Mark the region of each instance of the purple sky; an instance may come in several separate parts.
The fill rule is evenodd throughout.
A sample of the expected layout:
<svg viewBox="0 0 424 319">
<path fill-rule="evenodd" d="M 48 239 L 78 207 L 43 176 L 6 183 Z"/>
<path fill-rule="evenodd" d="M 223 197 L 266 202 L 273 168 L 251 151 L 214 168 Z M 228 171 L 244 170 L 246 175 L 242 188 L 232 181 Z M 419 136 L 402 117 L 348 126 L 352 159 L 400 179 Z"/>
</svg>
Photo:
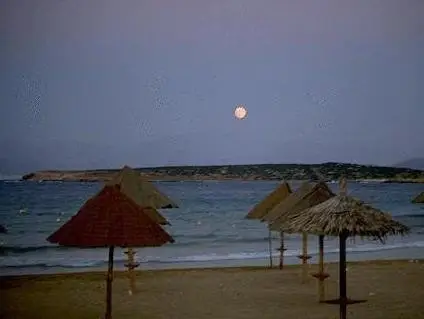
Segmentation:
<svg viewBox="0 0 424 319">
<path fill-rule="evenodd" d="M 188 0 L 118 0 L 1 0 L 0 9 L 0 170 L 19 171 L 49 168 L 94 168 L 103 167 L 205 164 L 268 163 L 337 161 L 382 164 L 392 164 L 408 158 L 424 156 L 424 1 L 420 0 L 322 0 L 318 1 Z M 244 104 L 250 112 L 244 121 L 235 120 L 232 113 L 237 104 Z"/>
</svg>

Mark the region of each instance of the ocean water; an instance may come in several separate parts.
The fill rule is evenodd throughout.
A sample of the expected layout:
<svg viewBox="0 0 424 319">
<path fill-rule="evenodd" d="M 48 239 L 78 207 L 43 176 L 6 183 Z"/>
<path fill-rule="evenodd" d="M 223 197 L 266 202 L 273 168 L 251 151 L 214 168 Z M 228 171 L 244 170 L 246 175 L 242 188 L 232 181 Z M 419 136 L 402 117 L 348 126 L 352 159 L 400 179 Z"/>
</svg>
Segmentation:
<svg viewBox="0 0 424 319">
<path fill-rule="evenodd" d="M 177 242 L 162 247 L 137 249 L 136 260 L 141 263 L 139 269 L 162 268 L 258 265 L 268 265 L 268 233 L 266 225 L 258 221 L 243 219 L 249 210 L 278 185 L 276 181 L 188 181 L 184 182 L 156 182 L 157 187 L 166 193 L 180 204 L 180 208 L 161 211 L 172 224 L 166 228 Z M 12 180 L 1 180 L 0 185 L 0 223 L 8 229 L 8 234 L 0 234 L 0 275 L 39 273 L 51 273 L 83 271 L 104 269 L 107 264 L 107 249 L 84 249 L 60 247 L 47 242 L 46 238 L 78 211 L 79 207 L 102 187 L 101 183 L 55 182 L 39 182 Z M 348 260 L 404 258 L 410 259 L 424 258 L 424 205 L 411 204 L 411 198 L 423 190 L 424 185 L 413 184 L 351 183 L 348 187 L 350 194 L 385 211 L 389 212 L 398 220 L 411 227 L 411 233 L 404 237 L 388 238 L 385 244 L 358 238 L 348 241 Z M 300 254 L 301 240 L 300 235 L 291 235 L 286 237 L 287 250 L 285 262 L 291 264 L 300 263 L 296 256 Z M 338 244 L 337 238 L 325 238 L 325 251 L 327 260 L 337 260 Z M 310 235 L 308 244 L 313 263 L 317 261 L 317 238 Z M 126 257 L 121 248 L 115 252 L 115 267 L 123 270 Z M 277 264 L 279 252 L 275 249 L 279 246 L 279 234 L 273 234 L 273 252 L 275 265 Z M 336 192 L 337 184 L 329 184 Z M 292 187 L 296 188 L 300 183 L 292 183 Z"/>
</svg>

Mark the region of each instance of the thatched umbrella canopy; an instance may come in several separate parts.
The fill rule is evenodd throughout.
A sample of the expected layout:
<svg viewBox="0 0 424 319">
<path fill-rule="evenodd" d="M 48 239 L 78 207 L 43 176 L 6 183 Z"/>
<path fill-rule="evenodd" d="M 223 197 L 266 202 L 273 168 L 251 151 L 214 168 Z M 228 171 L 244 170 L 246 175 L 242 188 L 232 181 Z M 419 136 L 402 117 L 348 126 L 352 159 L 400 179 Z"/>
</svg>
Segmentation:
<svg viewBox="0 0 424 319">
<path fill-rule="evenodd" d="M 263 217 L 263 220 L 269 221 L 269 227 L 271 231 L 280 231 L 281 236 L 282 246 L 284 245 L 284 228 L 285 222 L 290 214 L 301 211 L 305 209 L 321 203 L 330 198 L 334 195 L 325 182 L 321 182 L 317 183 L 313 182 L 304 182 L 296 191 L 291 194 L 284 200 L 274 207 L 269 214 Z M 308 260 L 310 257 L 307 251 L 307 232 L 302 232 L 302 254 L 298 256 L 302 261 L 303 266 L 302 271 L 302 280 L 304 283 L 307 279 L 308 265 Z M 321 259 L 320 265 L 323 261 Z"/>
<path fill-rule="evenodd" d="M 348 302 L 346 290 L 346 238 L 352 236 L 370 237 L 379 239 L 383 241 L 387 235 L 401 235 L 405 234 L 410 230 L 406 226 L 392 219 L 390 215 L 370 206 L 365 204 L 359 200 L 348 196 L 343 193 L 333 197 L 322 203 L 303 211 L 292 214 L 286 222 L 286 229 L 292 232 L 305 232 L 321 236 L 338 236 L 340 241 L 339 256 L 339 291 L 340 297 L 337 301 L 340 305 L 340 319 L 346 319 L 346 306 Z"/>
<path fill-rule="evenodd" d="M 109 247 L 109 263 L 107 281 L 107 298 L 106 319 L 111 319 L 111 296 L 112 280 L 114 247 L 149 247 L 160 246 L 168 242 L 173 242 L 172 237 L 163 230 L 161 226 L 154 221 L 150 219 L 143 209 L 132 200 L 120 191 L 118 186 L 105 186 L 98 194 L 88 200 L 74 216 L 54 233 L 46 239 L 50 242 L 64 246 L 77 247 Z"/>
<path fill-rule="evenodd" d="M 133 200 L 139 205 L 143 207 L 151 207 L 157 209 L 178 208 L 178 205 L 166 195 L 159 191 L 154 184 L 142 178 L 141 174 L 128 166 L 124 166 L 115 176 L 112 180 L 106 183 L 106 185 L 120 185 L 121 192 L 122 192 Z"/>
<path fill-rule="evenodd" d="M 246 216 L 247 219 L 262 219 L 266 215 L 278 204 L 289 196 L 292 192 L 290 187 L 287 182 L 282 182 L 278 187 L 265 197 L 265 198 L 252 208 Z M 269 252 L 270 266 L 272 269 L 272 244 L 271 231 L 269 228 L 269 237 L 268 235 L 269 243 Z M 280 247 L 280 269 L 282 268 L 283 264 L 282 265 L 283 250 L 281 250 L 285 247 Z"/>
<path fill-rule="evenodd" d="M 281 201 L 276 205 L 265 215 L 260 219 L 271 224 L 277 219 L 286 213 L 287 213 L 288 209 L 287 208 L 292 206 L 295 203 L 301 199 L 312 190 L 316 183 L 310 182 L 303 182 L 297 190 L 293 192 L 282 201 Z"/>
<path fill-rule="evenodd" d="M 330 189 L 325 182 L 305 182 L 294 192 L 288 196 L 288 197 L 273 208 L 268 215 L 264 216 L 262 220 L 269 222 L 271 230 L 277 231 L 284 230 L 284 223 L 290 214 L 301 211 L 305 209 L 321 203 L 336 195 L 330 190 Z"/>
<path fill-rule="evenodd" d="M 412 201 L 412 203 L 424 203 L 424 192 L 421 193 L 415 197 Z"/>
<path fill-rule="evenodd" d="M 0 233 L 5 233 L 3 234 L 7 233 L 7 229 L 2 225 L 0 223 Z"/>
<path fill-rule="evenodd" d="M 343 194 L 335 196 L 320 204 L 300 212 L 292 214 L 287 221 L 287 229 L 294 231 L 302 229 L 306 232 L 313 234 L 323 234 L 326 236 L 340 236 L 341 233 L 346 237 L 352 237 L 356 236 L 369 237 L 383 241 L 389 235 L 402 235 L 408 233 L 408 227 L 392 219 L 389 213 L 385 213 L 378 209 L 364 203 L 358 199 Z"/>
<path fill-rule="evenodd" d="M 262 219 L 266 215 L 278 204 L 288 196 L 292 193 L 290 186 L 287 182 L 283 182 L 275 189 L 269 194 L 265 198 L 252 208 L 246 216 L 247 219 Z"/>
</svg>

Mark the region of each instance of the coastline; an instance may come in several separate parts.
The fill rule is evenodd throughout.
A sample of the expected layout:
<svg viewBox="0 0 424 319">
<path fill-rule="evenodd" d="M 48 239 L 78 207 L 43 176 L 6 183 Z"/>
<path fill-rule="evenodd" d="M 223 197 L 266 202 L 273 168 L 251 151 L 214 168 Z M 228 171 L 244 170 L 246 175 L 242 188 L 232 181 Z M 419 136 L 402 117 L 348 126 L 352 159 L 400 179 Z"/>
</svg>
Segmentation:
<svg viewBox="0 0 424 319">
<path fill-rule="evenodd" d="M 170 268 L 161 268 L 157 269 L 151 268 L 142 269 L 138 268 L 133 271 L 137 274 L 148 273 L 150 274 L 165 273 L 194 272 L 202 271 L 221 272 L 254 271 L 267 269 L 272 271 L 277 270 L 281 270 L 274 264 L 272 270 L 267 263 L 259 265 L 218 266 L 206 266 L 192 267 Z M 0 290 L 2 285 L 1 284 L 3 281 L 18 280 L 53 280 L 59 278 L 76 277 L 83 278 L 87 276 L 99 276 L 103 278 L 107 270 L 106 266 L 101 269 L 69 272 L 63 273 L 62 272 L 43 274 L 4 275 L 0 275 Z M 373 265 L 387 265 L 413 263 L 421 264 L 424 268 L 424 257 L 422 258 L 402 259 L 404 258 L 384 259 L 356 260 L 346 262 L 348 266 L 357 266 L 370 264 Z M 114 278 L 127 278 L 128 271 L 125 269 L 114 269 Z M 298 263 L 296 264 L 284 264 L 284 270 L 292 270 L 294 269 L 301 270 L 302 265 Z M 338 265 L 338 261 L 325 261 L 325 267 L 335 267 Z M 318 263 L 309 263 L 309 269 L 318 268 Z"/>
<path fill-rule="evenodd" d="M 280 179 L 272 179 L 257 177 L 244 178 L 238 177 L 225 177 L 197 176 L 192 178 L 185 176 L 158 176 L 142 175 L 145 179 L 151 182 L 176 182 L 207 181 L 277 181 Z M 44 181 L 57 182 L 106 182 L 111 180 L 111 178 L 78 177 L 63 178 L 39 177 L 41 178 L 28 179 L 24 179 L 29 181 L 46 182 Z M 371 179 L 348 179 L 347 182 L 372 183 L 402 184 L 424 184 L 424 179 Z M 306 179 L 299 180 L 286 180 L 289 182 L 298 182 L 309 181 Z M 326 180 L 326 182 L 333 182 L 333 180 Z"/>
<path fill-rule="evenodd" d="M 134 168 L 146 179 L 152 181 L 172 181 L 177 182 L 181 181 L 232 180 L 242 181 L 261 180 L 265 181 L 280 180 L 309 180 L 334 182 L 342 176 L 351 181 L 390 183 L 424 183 L 424 171 L 405 168 L 387 167 L 342 163 L 334 163 L 330 162 L 319 164 L 262 164 L 203 166 L 176 166 L 141 168 Z M 95 169 L 93 170 L 46 170 L 33 172 L 22 176 L 22 180 L 41 181 L 65 181 L 88 182 L 104 182 L 112 179 L 119 169 Z"/>
<path fill-rule="evenodd" d="M 111 180 L 116 171 L 105 173 L 96 173 L 81 171 L 71 173 L 58 171 L 59 172 L 36 172 L 25 175 L 20 179 L 26 181 L 46 182 L 44 181 L 61 182 L 106 182 Z M 156 174 L 141 173 L 141 176 L 148 181 L 177 182 L 200 181 L 274 181 L 285 180 L 280 178 L 272 178 L 265 176 L 251 175 L 253 176 L 233 176 L 213 174 L 214 175 L 178 175 Z M 368 183 L 399 183 L 420 184 L 424 184 L 424 178 L 352 178 L 346 179 L 351 182 Z M 336 183 L 337 179 L 324 178 L 320 180 L 332 183 Z M 311 180 L 307 178 L 294 179 L 290 178 L 285 181 L 302 181 Z M 319 180 L 315 178 L 312 178 L 313 180 Z"/>
<path fill-rule="evenodd" d="M 113 291 L 113 313 L 115 318 L 191 318 L 195 319 L 212 318 L 271 318 L 336 318 L 338 311 L 338 306 L 321 304 L 317 302 L 316 280 L 310 276 L 305 284 L 300 283 L 301 269 L 300 265 L 286 266 L 283 270 L 261 267 L 242 267 L 153 270 L 140 270 L 135 272 L 136 276 L 137 294 L 128 296 L 128 280 L 126 271 L 118 271 L 114 273 Z M 0 310 L 0 318 L 54 318 L 98 318 L 104 314 L 105 281 L 106 270 L 99 272 L 71 273 L 65 274 L 0 277 L 0 292 L 3 304 Z M 424 286 L 424 259 L 417 262 L 404 260 L 348 262 L 348 294 L 351 298 L 368 300 L 367 302 L 349 306 L 350 318 L 378 319 L 403 318 L 423 318 L 422 290 Z M 338 263 L 328 263 L 325 267 L 330 276 L 326 282 L 327 299 L 337 298 L 338 294 Z M 317 271 L 317 265 L 311 265 L 309 273 Z"/>
<path fill-rule="evenodd" d="M 139 259 L 135 259 L 141 264 L 135 271 L 160 271 L 164 270 L 168 271 L 190 269 L 209 269 L 214 268 L 218 269 L 252 267 L 266 268 L 269 264 L 269 259 L 267 252 L 264 257 L 255 258 L 229 259 L 198 261 L 189 260 L 182 262 L 146 262 Z M 347 256 L 347 260 L 352 263 L 358 263 L 371 261 L 380 262 L 403 260 L 415 260 L 422 259 L 424 255 L 424 247 L 419 246 L 417 247 L 403 247 L 388 249 L 364 251 L 348 251 Z M 39 276 L 60 274 L 102 272 L 107 266 L 107 261 L 95 266 L 86 266 L 82 265 L 77 267 L 45 267 L 41 266 L 33 267 L 8 267 L 2 268 L 1 277 L 30 276 Z M 299 265 L 298 253 L 291 255 L 285 255 L 284 262 L 285 266 L 290 267 L 295 267 Z M 325 251 L 325 263 L 331 264 L 338 262 L 338 252 L 331 252 Z M 308 263 L 313 267 L 318 264 L 318 254 L 314 251 L 309 251 L 311 258 Z M 114 264 L 115 271 L 120 272 L 127 270 L 124 266 L 126 258 L 124 261 L 116 261 Z M 273 255 L 273 264 L 275 268 L 278 264 L 279 252 L 276 251 Z M 138 251 L 142 257 L 141 251 Z M 119 254 L 115 257 L 119 258 Z"/>
</svg>

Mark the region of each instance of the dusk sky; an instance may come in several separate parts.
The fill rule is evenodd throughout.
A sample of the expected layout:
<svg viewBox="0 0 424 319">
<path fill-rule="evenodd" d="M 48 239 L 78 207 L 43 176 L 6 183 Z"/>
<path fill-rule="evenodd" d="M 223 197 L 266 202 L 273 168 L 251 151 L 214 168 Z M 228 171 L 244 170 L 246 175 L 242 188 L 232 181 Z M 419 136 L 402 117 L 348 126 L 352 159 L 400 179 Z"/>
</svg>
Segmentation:
<svg viewBox="0 0 424 319">
<path fill-rule="evenodd" d="M 257 0 L 118 0 L 1 0 L 0 5 L 0 171 L 20 172 L 41 169 L 75 169 L 119 167 L 125 164 L 136 167 L 150 166 L 267 163 L 315 163 L 335 161 L 388 165 L 413 157 L 424 157 L 424 0 L 313 0 L 309 1 Z M 236 121 L 232 112 L 239 103 L 248 108 L 248 118 Z"/>
</svg>

